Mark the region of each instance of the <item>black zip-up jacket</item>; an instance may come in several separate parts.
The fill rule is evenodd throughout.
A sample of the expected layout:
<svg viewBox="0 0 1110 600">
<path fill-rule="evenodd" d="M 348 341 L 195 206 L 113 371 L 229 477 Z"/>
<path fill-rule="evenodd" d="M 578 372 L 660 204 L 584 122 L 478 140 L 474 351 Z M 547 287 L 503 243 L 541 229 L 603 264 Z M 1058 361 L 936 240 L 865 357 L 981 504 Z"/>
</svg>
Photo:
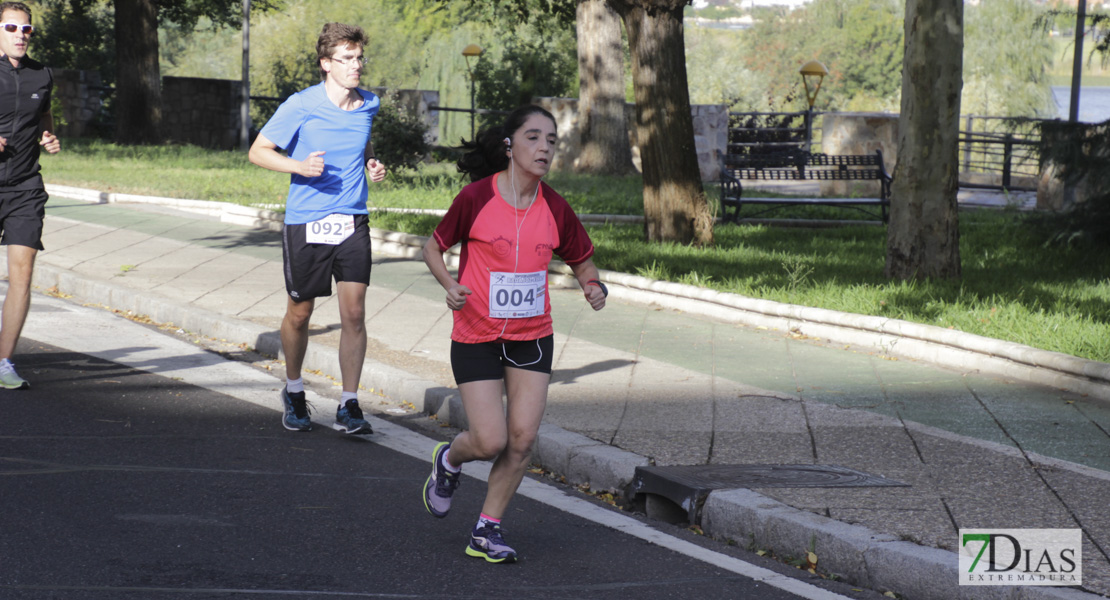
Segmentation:
<svg viewBox="0 0 1110 600">
<path fill-rule="evenodd" d="M 17 69 L 5 56 L 0 56 L 0 136 L 8 139 L 5 149 L 0 155 L 0 187 L 13 190 L 34 189 L 42 186 L 39 162 L 41 148 L 38 143 L 42 130 L 42 114 L 49 109 L 53 80 L 51 71 L 39 62 L 25 56 Z"/>
</svg>

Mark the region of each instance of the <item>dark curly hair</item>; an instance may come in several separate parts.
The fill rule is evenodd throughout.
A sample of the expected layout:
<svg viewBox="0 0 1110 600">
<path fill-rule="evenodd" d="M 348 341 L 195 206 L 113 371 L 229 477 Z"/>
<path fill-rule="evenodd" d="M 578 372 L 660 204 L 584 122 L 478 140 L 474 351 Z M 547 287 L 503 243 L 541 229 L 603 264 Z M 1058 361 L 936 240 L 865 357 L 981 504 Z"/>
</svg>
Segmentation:
<svg viewBox="0 0 1110 600">
<path fill-rule="evenodd" d="M 505 138 L 511 138 L 514 133 L 522 127 L 529 117 L 536 114 L 543 115 L 556 124 L 554 116 L 548 110 L 536 105 L 525 105 L 517 108 L 510 113 L 502 124 L 480 131 L 472 141 L 463 140 L 460 148 L 466 152 L 457 162 L 458 171 L 469 175 L 471 181 L 477 181 L 507 168 L 510 160 L 506 153 L 508 147 L 505 142 Z"/>
<path fill-rule="evenodd" d="M 317 64 L 322 81 L 326 79 L 326 72 L 319 65 L 322 59 L 331 57 L 332 52 L 339 46 L 353 45 L 365 49 L 369 42 L 368 37 L 361 27 L 334 22 L 325 24 L 320 34 L 316 45 L 317 55 Z"/>
</svg>

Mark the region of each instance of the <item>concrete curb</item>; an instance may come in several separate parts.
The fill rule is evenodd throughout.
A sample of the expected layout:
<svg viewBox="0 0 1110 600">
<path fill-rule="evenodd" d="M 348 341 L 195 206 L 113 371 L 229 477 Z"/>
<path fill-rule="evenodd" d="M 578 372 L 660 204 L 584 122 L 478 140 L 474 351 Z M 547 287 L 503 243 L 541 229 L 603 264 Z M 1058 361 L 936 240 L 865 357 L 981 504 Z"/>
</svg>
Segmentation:
<svg viewBox="0 0 1110 600">
<path fill-rule="evenodd" d="M 1024 588 L 959 587 L 954 576 L 958 559 L 955 553 L 898 540 L 863 527 L 844 524 L 810 512 L 788 506 L 750 490 L 729 490 L 710 493 L 702 510 L 702 529 L 712 537 L 769 549 L 782 556 L 801 555 L 813 545 L 819 556 L 821 570 L 838 574 L 864 587 L 894 591 L 907 598 L 933 600 L 960 598 L 1020 600 L 1082 600 L 1102 597 L 1067 588 L 1030 587 Z M 39 263 L 34 274 L 34 284 L 41 288 L 52 288 L 85 301 L 147 316 L 158 323 L 173 323 L 191 332 L 251 345 L 265 354 L 280 355 L 280 342 L 277 331 L 104 281 L 89 279 L 62 268 Z M 539 432 L 533 459 L 543 467 L 564 475 L 571 484 L 589 484 L 592 489 L 623 493 L 631 484 L 637 466 L 648 466 L 649 459 L 546 423 Z M 367 358 L 363 370 L 363 381 L 397 401 L 410 403 L 454 426 L 465 429 L 466 420 L 457 391 Z M 310 341 L 304 367 L 337 375 L 340 366 L 334 349 Z M 379 242 L 408 247 L 424 238 L 392 233 Z"/>
<path fill-rule="evenodd" d="M 740 323 L 796 332 L 837 342 L 872 347 L 896 355 L 964 369 L 968 367 L 1020 380 L 1066 389 L 1104 399 L 1110 399 L 1110 364 L 949 329 L 904 321 L 780 303 L 615 272 L 603 272 L 603 277 L 612 289 L 622 289 L 620 297 L 639 302 L 662 304 L 661 298 L 675 298 L 668 307 Z"/>
<path fill-rule="evenodd" d="M 1023 587 L 960 586 L 957 577 L 959 556 L 953 552 L 919 545 L 876 532 L 864 527 L 842 523 L 819 515 L 791 507 L 747 489 L 715 491 L 710 493 L 704 505 L 702 527 L 706 534 L 743 545 L 752 544 L 758 548 L 769 549 L 782 556 L 801 556 L 811 549 L 818 555 L 820 570 L 834 573 L 855 584 L 874 590 L 889 590 L 916 600 L 940 600 L 1095 599 L 1101 596 L 1069 588 Z"/>
<path fill-rule="evenodd" d="M 794 332 L 835 342 L 874 348 L 888 354 L 964 369 L 970 367 L 984 372 L 1085 394 L 1110 401 L 1110 364 L 1043 350 L 1019 344 L 929 325 L 762 300 L 681 284 L 660 281 L 602 269 L 601 274 L 613 297 L 707 316 L 729 322 Z M 373 229 L 375 250 L 411 258 L 419 258 L 425 237 Z M 571 276 L 570 268 L 556 261 L 550 269 L 553 274 Z M 552 282 L 564 285 L 575 285 L 573 278 L 563 277 Z"/>
<path fill-rule="evenodd" d="M 228 317 L 212 311 L 176 303 L 166 298 L 152 295 L 111 283 L 86 278 L 68 270 L 39 263 L 33 273 L 33 285 L 41 289 L 55 288 L 59 293 L 68 294 L 81 301 L 148 317 L 156 323 L 173 324 L 187 331 L 239 344 L 244 343 L 267 355 L 281 356 L 281 346 L 279 332 L 254 323 Z M 418 407 L 426 407 L 429 398 L 441 394 L 448 397 L 450 392 L 458 393 L 429 380 L 420 378 L 386 364 L 367 358 L 364 364 L 362 375 L 365 387 L 381 390 L 395 400 L 411 403 Z M 340 372 L 337 352 L 332 348 L 310 341 L 305 358 L 305 368 L 336 375 Z"/>
<path fill-rule="evenodd" d="M 974 368 L 983 372 L 1071 391 L 1110 401 L 1110 364 L 953 330 L 894 319 L 861 315 L 763 300 L 676 283 L 658 281 L 638 276 L 610 271 L 601 271 L 602 277 L 616 298 L 656 305 L 742 324 L 798 333 L 835 342 L 873 348 L 894 356 L 922 360 L 949 367 Z M 142 203 L 167 206 L 219 217 L 222 222 L 280 230 L 281 213 L 219 202 L 115 194 L 62 186 L 47 185 L 50 195 L 100 203 Z M 374 250 L 408 258 L 419 258 L 425 237 L 372 228 Z M 642 217 L 619 215 L 590 215 L 588 220 L 600 222 L 638 222 Z M 570 274 L 570 269 L 558 262 L 550 268 L 553 273 Z M 375 209 L 440 214 L 439 210 Z M 574 284 L 563 279 L 561 285 Z"/>
</svg>

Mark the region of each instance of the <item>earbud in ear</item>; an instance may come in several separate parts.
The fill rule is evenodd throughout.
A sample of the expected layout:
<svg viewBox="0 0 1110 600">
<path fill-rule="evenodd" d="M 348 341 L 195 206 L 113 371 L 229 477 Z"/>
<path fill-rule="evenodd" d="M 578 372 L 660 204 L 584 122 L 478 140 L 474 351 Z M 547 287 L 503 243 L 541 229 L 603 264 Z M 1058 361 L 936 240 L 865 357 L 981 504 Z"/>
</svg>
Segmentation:
<svg viewBox="0 0 1110 600">
<path fill-rule="evenodd" d="M 503 139 L 507 147 L 511 148 L 511 139 L 507 137 Z"/>
</svg>

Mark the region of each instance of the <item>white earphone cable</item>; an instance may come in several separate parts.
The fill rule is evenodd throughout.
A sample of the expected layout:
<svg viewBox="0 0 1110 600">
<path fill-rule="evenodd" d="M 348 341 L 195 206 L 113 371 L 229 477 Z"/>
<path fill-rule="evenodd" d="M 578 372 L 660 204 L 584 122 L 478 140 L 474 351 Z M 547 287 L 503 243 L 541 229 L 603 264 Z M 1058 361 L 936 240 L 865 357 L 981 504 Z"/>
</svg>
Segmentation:
<svg viewBox="0 0 1110 600">
<path fill-rule="evenodd" d="M 514 275 L 518 274 L 519 264 L 519 256 L 520 240 L 522 227 L 528 215 L 538 196 L 539 186 L 539 181 L 537 184 L 533 199 L 527 208 L 524 215 L 517 221 L 518 206 L 520 197 L 515 184 L 515 171 L 514 162 L 510 155 L 510 181 L 514 196 L 513 201 L 514 221 L 516 232 L 516 238 L 514 241 L 514 267 L 513 271 Z M 510 318 L 506 317 L 499 337 L 503 336 Z"/>
</svg>

